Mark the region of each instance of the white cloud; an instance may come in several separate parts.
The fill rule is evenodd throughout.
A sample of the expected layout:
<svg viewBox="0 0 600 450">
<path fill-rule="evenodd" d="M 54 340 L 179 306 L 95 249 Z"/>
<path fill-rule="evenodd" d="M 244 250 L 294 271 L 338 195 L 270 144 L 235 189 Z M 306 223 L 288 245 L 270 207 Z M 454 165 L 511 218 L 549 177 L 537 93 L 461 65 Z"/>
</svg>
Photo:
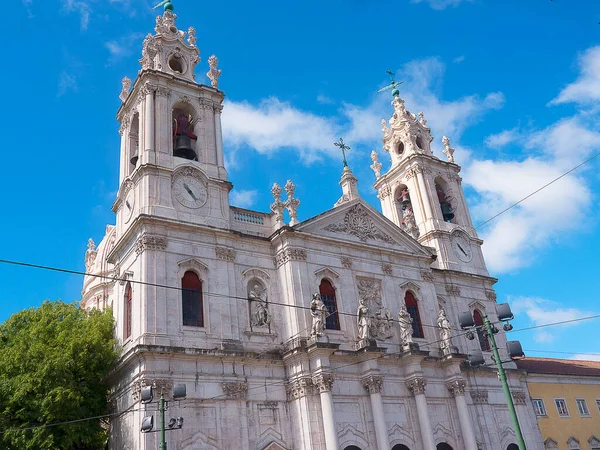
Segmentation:
<svg viewBox="0 0 600 450">
<path fill-rule="evenodd" d="M 335 103 L 333 99 L 330 98 L 323 94 L 319 94 L 316 99 L 318 103 L 323 104 L 333 104 Z"/>
<path fill-rule="evenodd" d="M 80 18 L 80 26 L 81 30 L 87 30 L 89 24 L 90 18 L 91 8 L 88 2 L 84 0 L 83 1 L 73 0 L 62 0 L 63 8 L 68 12 L 74 12 L 79 14 Z"/>
<path fill-rule="evenodd" d="M 464 61 L 466 59 L 464 55 L 459 55 L 461 56 L 456 57 L 453 59 L 453 63 L 460 63 Z"/>
<path fill-rule="evenodd" d="M 105 43 L 105 46 L 111 55 L 111 61 L 114 62 L 126 56 L 131 55 L 134 51 L 138 50 L 139 44 L 144 35 L 143 33 L 131 33 L 116 40 L 112 40 Z"/>
<path fill-rule="evenodd" d="M 580 71 L 579 77 L 572 83 L 566 86 L 551 103 L 558 104 L 572 102 L 583 104 L 590 104 L 600 101 L 600 46 L 596 46 L 588 49 L 578 57 L 578 63 Z"/>
<path fill-rule="evenodd" d="M 485 144 L 489 147 L 494 148 L 501 148 L 513 142 L 519 138 L 519 133 L 517 127 L 509 130 L 505 130 L 499 133 L 488 136 L 485 140 Z"/>
<path fill-rule="evenodd" d="M 231 202 L 233 206 L 237 206 L 243 208 L 249 208 L 253 206 L 256 200 L 258 193 L 256 190 L 234 190 L 231 195 Z"/>
<path fill-rule="evenodd" d="M 74 92 L 78 92 L 78 87 L 77 82 L 75 77 L 65 71 L 62 71 L 59 76 L 58 88 L 57 97 L 60 97 L 70 90 Z"/>
<path fill-rule="evenodd" d="M 584 354 L 576 354 L 569 358 L 575 360 L 590 361 L 600 361 L 600 355 Z"/>
<path fill-rule="evenodd" d="M 32 1 L 33 0 L 22 0 L 22 3 L 26 9 L 28 14 L 28 18 L 33 18 L 34 16 L 31 9 Z"/>
<path fill-rule="evenodd" d="M 450 7 L 455 7 L 459 5 L 464 2 L 469 2 L 473 0 L 411 0 L 415 3 L 420 3 L 425 2 L 429 4 L 432 9 L 441 10 Z"/>
<path fill-rule="evenodd" d="M 541 298 L 531 297 L 508 297 L 512 311 L 515 315 L 524 314 L 528 317 L 531 323 L 536 326 L 571 320 L 579 319 L 588 316 L 594 315 L 594 313 L 588 312 L 575 308 L 566 308 L 555 302 Z M 543 328 L 535 331 L 533 338 L 536 342 L 543 343 L 548 343 L 552 342 L 560 335 L 560 331 L 567 327 L 576 326 L 582 322 L 572 322 L 570 323 L 552 326 L 552 331 Z"/>
</svg>

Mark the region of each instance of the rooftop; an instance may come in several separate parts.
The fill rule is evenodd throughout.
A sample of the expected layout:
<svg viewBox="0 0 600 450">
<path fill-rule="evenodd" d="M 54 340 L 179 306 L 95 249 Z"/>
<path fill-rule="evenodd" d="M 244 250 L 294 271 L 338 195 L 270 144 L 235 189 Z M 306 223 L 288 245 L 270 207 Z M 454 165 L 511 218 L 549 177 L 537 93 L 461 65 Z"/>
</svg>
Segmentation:
<svg viewBox="0 0 600 450">
<path fill-rule="evenodd" d="M 525 370 L 530 373 L 581 376 L 591 376 L 600 377 L 600 361 L 592 361 L 548 358 L 526 357 L 515 361 L 519 369 Z"/>
</svg>

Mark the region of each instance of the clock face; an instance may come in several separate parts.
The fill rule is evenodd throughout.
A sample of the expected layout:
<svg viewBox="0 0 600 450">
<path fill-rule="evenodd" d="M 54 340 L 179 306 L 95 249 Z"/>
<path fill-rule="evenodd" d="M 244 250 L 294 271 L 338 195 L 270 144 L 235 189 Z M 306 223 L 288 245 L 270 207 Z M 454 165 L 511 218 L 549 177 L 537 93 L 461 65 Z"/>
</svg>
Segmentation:
<svg viewBox="0 0 600 450">
<path fill-rule="evenodd" d="M 185 175 L 186 176 L 181 176 L 175 179 L 173 183 L 173 194 L 179 203 L 187 207 L 196 209 L 201 207 L 206 203 L 208 194 L 207 195 L 207 190 L 203 183 L 191 176 Z"/>
<path fill-rule="evenodd" d="M 469 238 L 462 233 L 458 234 L 453 234 L 451 238 L 452 246 L 454 253 L 458 259 L 463 262 L 467 262 L 471 261 L 473 255 Z"/>
<path fill-rule="evenodd" d="M 130 221 L 133 214 L 134 206 L 134 198 L 135 200 L 133 189 L 130 189 L 125 199 L 124 206 L 124 220 L 126 224 Z"/>
</svg>

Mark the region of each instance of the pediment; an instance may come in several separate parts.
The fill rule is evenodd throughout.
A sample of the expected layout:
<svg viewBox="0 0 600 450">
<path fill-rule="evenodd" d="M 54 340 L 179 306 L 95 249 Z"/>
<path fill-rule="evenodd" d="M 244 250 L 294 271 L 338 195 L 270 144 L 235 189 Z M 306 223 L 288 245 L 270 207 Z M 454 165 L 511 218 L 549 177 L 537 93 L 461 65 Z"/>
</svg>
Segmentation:
<svg viewBox="0 0 600 450">
<path fill-rule="evenodd" d="M 298 231 L 309 233 L 316 236 L 320 236 L 367 245 L 371 247 L 379 247 L 401 251 L 427 257 L 433 256 L 428 248 L 423 246 L 376 210 L 361 199 L 357 199 L 307 220 L 293 227 Z"/>
</svg>

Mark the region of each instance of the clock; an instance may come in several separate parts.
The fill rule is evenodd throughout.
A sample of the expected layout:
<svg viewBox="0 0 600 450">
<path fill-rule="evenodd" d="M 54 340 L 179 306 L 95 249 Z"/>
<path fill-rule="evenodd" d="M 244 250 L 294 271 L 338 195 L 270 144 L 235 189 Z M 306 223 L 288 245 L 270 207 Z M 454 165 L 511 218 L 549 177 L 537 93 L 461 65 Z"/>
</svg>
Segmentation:
<svg viewBox="0 0 600 450">
<path fill-rule="evenodd" d="M 185 207 L 196 209 L 201 207 L 206 203 L 208 195 L 206 186 L 202 182 L 190 175 L 184 175 L 176 178 L 173 182 L 173 194 L 176 200 Z"/>
<path fill-rule="evenodd" d="M 451 242 L 452 248 L 456 257 L 461 261 L 465 263 L 471 261 L 473 254 L 471 247 L 470 241 L 468 236 L 463 233 L 454 233 L 451 237 Z"/>
<path fill-rule="evenodd" d="M 131 220 L 133 214 L 135 198 L 133 189 L 130 189 L 127 195 L 126 196 L 124 203 L 124 222 L 127 223 Z"/>
</svg>

